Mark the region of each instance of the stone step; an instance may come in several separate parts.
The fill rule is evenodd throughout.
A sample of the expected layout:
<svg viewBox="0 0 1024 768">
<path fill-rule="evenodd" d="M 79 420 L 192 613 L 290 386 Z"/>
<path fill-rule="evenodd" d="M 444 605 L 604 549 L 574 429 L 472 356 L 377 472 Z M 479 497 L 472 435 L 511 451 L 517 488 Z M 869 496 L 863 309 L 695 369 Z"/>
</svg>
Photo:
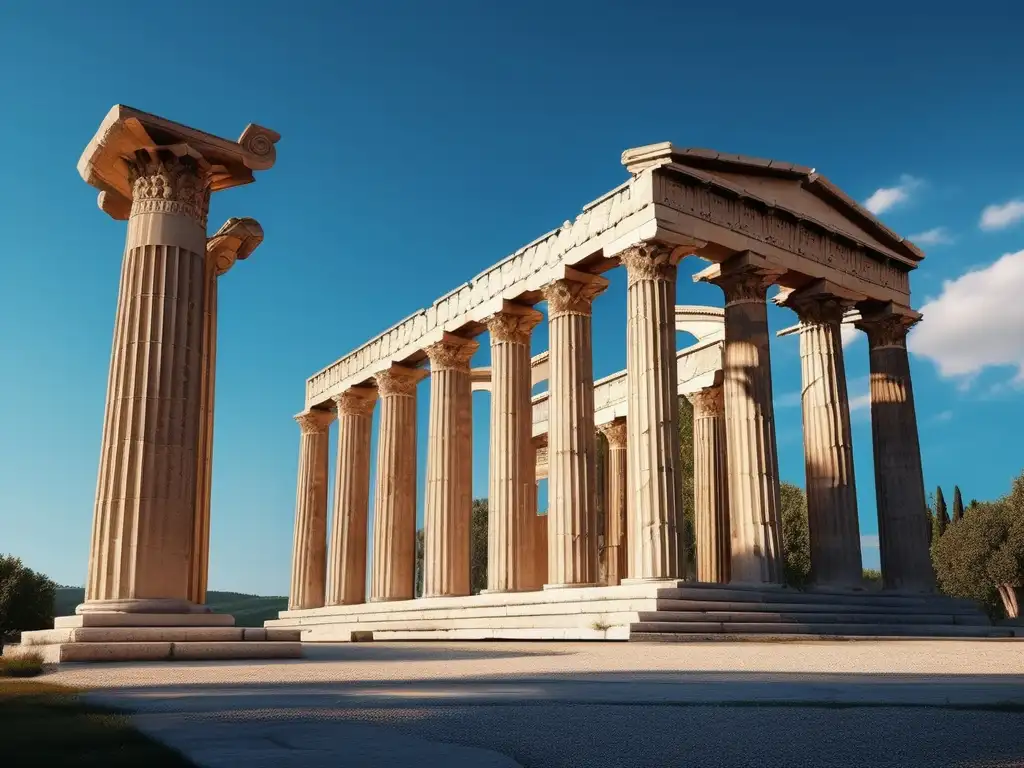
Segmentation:
<svg viewBox="0 0 1024 768">
<path fill-rule="evenodd" d="M 55 628 L 60 629 L 86 627 L 234 627 L 234 617 L 228 614 L 204 613 L 178 614 L 110 613 L 88 613 L 82 614 L 56 617 L 54 623 Z"/>
<path fill-rule="evenodd" d="M 819 624 L 802 622 L 784 623 L 766 622 L 762 623 L 742 622 L 637 622 L 630 625 L 630 635 L 653 633 L 670 634 L 674 633 L 685 634 L 697 633 L 730 635 L 743 634 L 755 635 L 759 634 L 852 635 L 891 636 L 946 636 L 969 637 L 1012 636 L 1011 632 L 987 626 L 943 625 L 924 625 L 823 623 Z"/>
<path fill-rule="evenodd" d="M 679 581 L 673 586 L 664 587 L 664 589 L 686 589 L 699 590 L 711 594 L 727 591 L 732 592 L 763 594 L 796 594 L 808 596 L 819 596 L 887 598 L 934 601 L 938 600 L 966 606 L 977 606 L 976 602 L 969 599 L 952 597 L 939 593 L 904 592 L 893 590 L 830 588 L 826 587 L 810 587 L 799 589 L 782 585 L 727 583 L 710 583 L 687 581 Z"/>
<path fill-rule="evenodd" d="M 863 641 L 882 640 L 891 641 L 895 640 L 920 641 L 922 637 L 911 635 L 849 635 L 827 634 L 804 634 L 796 633 L 776 634 L 766 633 L 745 635 L 730 633 L 630 633 L 629 642 L 646 643 L 697 643 L 720 642 L 803 642 L 828 640 L 835 641 Z M 975 636 L 971 639 L 979 640 L 1004 641 L 1014 639 L 1002 630 L 992 630 L 988 634 Z M 962 636 L 931 635 L 926 639 L 949 640 L 962 639 Z"/>
<path fill-rule="evenodd" d="M 879 593 L 823 593 L 781 589 L 765 590 L 717 588 L 712 589 L 702 586 L 685 586 L 658 590 L 656 599 L 693 600 L 728 602 L 825 604 L 838 606 L 857 605 L 872 605 L 910 608 L 943 606 L 942 612 L 955 608 L 966 610 L 977 610 L 978 606 L 970 601 L 957 600 L 943 596 L 913 596 Z"/>
<path fill-rule="evenodd" d="M 123 642 L 215 642 L 268 641 L 300 641 L 301 630 L 225 627 L 88 627 L 22 632 L 21 641 L 23 645 L 46 645 L 58 643 Z"/>
<path fill-rule="evenodd" d="M 976 606 L 967 608 L 956 606 L 951 608 L 947 605 L 895 606 L 885 604 L 867 603 L 859 605 L 842 605 L 826 602 L 764 602 L 742 601 L 719 601 L 684 599 L 666 599 L 660 598 L 656 600 L 657 610 L 692 612 L 699 611 L 746 612 L 829 613 L 852 612 L 869 612 L 874 614 L 911 615 L 946 615 L 972 617 L 979 617 L 987 621 L 986 615 Z"/>
<path fill-rule="evenodd" d="M 271 659 L 302 658 L 302 643 L 290 641 L 256 641 L 182 642 L 71 642 L 38 645 L 4 646 L 4 656 L 14 657 L 28 653 L 35 653 L 42 656 L 45 663 L 94 662 L 216 660 Z"/>
<path fill-rule="evenodd" d="M 638 613 L 640 622 L 685 622 L 773 623 L 810 623 L 887 624 L 901 625 L 908 624 L 991 626 L 987 617 L 970 615 L 960 616 L 948 614 L 901 614 L 841 611 L 829 613 L 821 612 L 730 611 L 658 611 Z"/>
</svg>

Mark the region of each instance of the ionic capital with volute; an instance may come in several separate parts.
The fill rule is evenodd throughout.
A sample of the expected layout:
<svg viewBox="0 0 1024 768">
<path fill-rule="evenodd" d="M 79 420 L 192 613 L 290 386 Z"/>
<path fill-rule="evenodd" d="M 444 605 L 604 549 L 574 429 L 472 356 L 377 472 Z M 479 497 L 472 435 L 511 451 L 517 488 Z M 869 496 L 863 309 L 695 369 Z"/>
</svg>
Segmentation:
<svg viewBox="0 0 1024 768">
<path fill-rule="evenodd" d="M 206 251 L 208 260 L 212 262 L 217 276 L 224 274 L 239 260 L 245 260 L 262 243 L 264 235 L 261 225 L 253 218 L 233 218 L 227 220 L 215 234 L 207 239 Z"/>
</svg>

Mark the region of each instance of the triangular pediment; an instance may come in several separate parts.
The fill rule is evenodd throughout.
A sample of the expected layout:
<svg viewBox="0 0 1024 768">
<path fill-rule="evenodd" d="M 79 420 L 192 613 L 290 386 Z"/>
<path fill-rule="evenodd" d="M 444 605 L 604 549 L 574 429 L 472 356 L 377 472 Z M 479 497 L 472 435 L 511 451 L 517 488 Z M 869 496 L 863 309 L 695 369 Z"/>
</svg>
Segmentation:
<svg viewBox="0 0 1024 768">
<path fill-rule="evenodd" d="M 623 164 L 634 174 L 656 166 L 664 172 L 681 174 L 701 183 L 720 188 L 730 194 L 757 201 L 767 206 L 784 210 L 801 219 L 821 225 L 828 229 L 842 234 L 881 253 L 913 266 L 925 257 L 918 248 L 885 226 L 872 214 L 813 169 L 784 162 L 722 153 L 713 150 L 680 148 L 664 143 L 628 150 L 623 155 Z"/>
</svg>

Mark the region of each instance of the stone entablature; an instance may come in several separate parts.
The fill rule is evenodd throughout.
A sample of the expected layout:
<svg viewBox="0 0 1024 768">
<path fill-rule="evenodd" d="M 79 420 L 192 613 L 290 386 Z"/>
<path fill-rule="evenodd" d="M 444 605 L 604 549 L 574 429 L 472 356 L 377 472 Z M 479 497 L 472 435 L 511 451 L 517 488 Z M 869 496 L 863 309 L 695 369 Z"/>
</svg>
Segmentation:
<svg viewBox="0 0 1024 768">
<path fill-rule="evenodd" d="M 679 351 L 677 357 L 679 383 L 678 395 L 688 395 L 714 385 L 722 370 L 722 353 L 723 343 L 720 339 L 704 341 Z M 622 370 L 594 382 L 595 426 L 605 424 L 628 415 L 626 370 Z M 546 435 L 548 430 L 549 392 L 542 392 L 532 397 L 532 410 L 533 436 Z"/>
<path fill-rule="evenodd" d="M 502 302 L 542 288 L 553 280 L 563 276 L 564 270 L 617 242 L 625 241 L 621 247 L 654 235 L 654 231 L 642 232 L 643 225 L 653 223 L 653 209 L 650 205 L 650 185 L 627 182 L 586 207 L 576 219 L 545 235 L 439 299 L 429 307 L 416 312 L 307 380 L 306 408 L 326 402 L 334 394 L 366 380 L 377 370 L 412 356 L 439 339 L 443 332 L 455 332 L 471 323 L 480 323 L 500 309 Z"/>
<path fill-rule="evenodd" d="M 584 208 L 575 220 L 545 235 L 310 377 L 306 382 L 305 408 L 324 406 L 333 395 L 369 380 L 377 370 L 415 359 L 445 332 L 457 333 L 469 326 L 478 326 L 499 309 L 502 301 L 523 300 L 543 288 L 571 268 L 595 256 L 615 259 L 628 247 L 654 240 L 679 249 L 672 258 L 691 253 L 716 263 L 742 251 L 755 251 L 777 270 L 779 285 L 798 288 L 809 279 L 827 278 L 872 300 L 910 306 L 908 273 L 923 256 L 915 246 L 891 232 L 822 176 L 799 166 L 698 150 L 679 149 L 665 143 L 625 151 L 622 162 L 634 177 Z"/>
</svg>

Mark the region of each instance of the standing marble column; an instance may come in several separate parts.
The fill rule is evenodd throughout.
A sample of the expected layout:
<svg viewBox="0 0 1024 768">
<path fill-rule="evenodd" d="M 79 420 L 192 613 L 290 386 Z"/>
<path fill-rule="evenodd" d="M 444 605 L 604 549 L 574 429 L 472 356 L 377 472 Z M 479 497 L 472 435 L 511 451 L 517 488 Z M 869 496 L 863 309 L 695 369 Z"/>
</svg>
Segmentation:
<svg viewBox="0 0 1024 768">
<path fill-rule="evenodd" d="M 543 289 L 548 304 L 550 385 L 549 446 L 548 586 L 572 586 L 595 585 L 598 575 L 598 546 L 595 495 L 596 443 L 592 364 L 592 301 L 609 283 L 604 278 L 566 269 L 566 277 L 552 282 Z"/>
<path fill-rule="evenodd" d="M 253 172 L 273 166 L 277 133 L 251 125 L 235 143 L 131 108 L 118 105 L 111 109 L 77 164 L 83 180 L 100 190 L 99 207 L 115 219 L 128 221 L 109 372 L 85 600 L 76 612 L 180 613 L 203 610 L 192 601 L 200 598 L 204 567 L 195 560 L 205 557 L 205 538 L 195 541 L 203 512 L 198 509 L 200 453 L 204 450 L 204 344 L 210 307 L 206 230 L 210 193 L 253 181 Z"/>
<path fill-rule="evenodd" d="M 263 240 L 263 229 L 253 218 L 231 218 L 207 241 L 205 270 L 206 276 L 206 305 L 203 317 L 202 372 L 200 411 L 200 439 L 197 453 L 196 510 L 194 519 L 192 565 L 188 599 L 197 604 L 205 604 L 208 578 L 213 445 L 214 407 L 217 338 L 217 305 L 218 279 L 239 260 L 247 259 Z"/>
<path fill-rule="evenodd" d="M 371 601 L 408 600 L 414 597 L 416 514 L 416 462 L 417 456 L 416 427 L 416 386 L 428 373 L 424 370 L 394 365 L 389 369 L 375 375 L 381 406 L 379 425 L 375 495 Z"/>
<path fill-rule="evenodd" d="M 846 304 L 840 298 L 830 295 L 815 285 L 791 295 L 785 303 L 797 312 L 801 322 L 800 340 L 803 428 L 811 571 L 812 582 L 821 586 L 856 587 L 862 583 L 863 577 L 848 395 L 840 327 Z"/>
<path fill-rule="evenodd" d="M 694 482 L 694 509 L 696 548 L 696 581 L 707 583 L 727 583 L 730 578 L 731 553 L 724 392 L 720 384 L 687 396 L 693 407 Z"/>
<path fill-rule="evenodd" d="M 289 611 L 323 607 L 325 603 L 327 553 L 327 525 L 329 446 L 329 427 L 336 417 L 333 411 L 310 410 L 295 416 L 301 432 L 292 562 L 291 586 L 289 598 Z"/>
<path fill-rule="evenodd" d="M 349 605 L 365 603 L 372 416 L 377 397 L 377 391 L 371 387 L 353 387 L 334 397 L 338 416 L 338 447 L 336 459 L 335 490 L 326 600 L 326 605 Z"/>
<path fill-rule="evenodd" d="M 541 313 L 530 307 L 507 302 L 504 308 L 486 321 L 491 341 L 491 398 L 488 536 L 488 567 L 487 590 L 491 592 L 515 591 L 526 588 L 539 588 L 541 584 L 534 584 L 534 573 L 528 567 L 535 559 L 531 550 L 535 540 L 532 516 L 536 516 L 535 453 L 531 445 L 532 433 L 530 337 L 533 329 L 542 319 Z"/>
<path fill-rule="evenodd" d="M 628 496 L 636 528 L 629 531 L 630 579 L 668 579 L 685 575 L 685 552 L 680 551 L 678 529 L 681 516 L 681 483 L 678 423 L 678 383 L 675 316 L 677 263 L 672 248 L 656 243 L 644 243 L 625 250 L 620 257 L 628 272 L 627 315 L 628 462 Z"/>
<path fill-rule="evenodd" d="M 533 462 L 529 475 L 533 485 L 528 502 L 533 533 L 526 559 L 531 576 L 529 582 L 524 588 L 530 590 L 541 590 L 548 578 L 548 514 L 539 515 L 539 481 L 548 479 L 548 452 L 547 435 L 543 434 L 531 439 Z"/>
<path fill-rule="evenodd" d="M 480 345 L 474 341 L 445 333 L 443 340 L 425 349 L 430 361 L 431 390 L 429 419 L 425 519 L 424 565 L 424 597 L 470 595 L 470 527 L 472 512 L 472 398 L 469 361 Z"/>
<path fill-rule="evenodd" d="M 732 543 L 731 581 L 747 583 L 780 583 L 783 579 L 783 559 L 779 513 L 780 499 L 766 302 L 766 290 L 775 277 L 755 267 L 730 267 L 726 261 L 717 276 L 709 280 L 723 288 L 726 301 L 724 313 L 725 333 L 723 356 L 727 460 L 729 481 L 730 528 Z"/>
<path fill-rule="evenodd" d="M 917 313 L 900 314 L 890 306 L 881 311 L 870 313 L 862 312 L 862 320 L 856 325 L 868 334 L 871 384 L 870 388 L 876 495 L 878 512 L 880 552 L 883 581 L 885 588 L 926 592 L 934 589 L 934 577 L 929 554 L 929 524 L 924 490 L 920 448 L 906 340 L 907 331 L 921 318 Z"/>
<path fill-rule="evenodd" d="M 627 424 L 623 419 L 602 425 L 599 429 L 607 440 L 608 448 L 606 456 L 605 492 L 605 548 L 606 560 L 605 581 L 606 585 L 618 585 L 627 574 L 627 566 L 628 538 L 626 524 L 627 494 Z"/>
</svg>

